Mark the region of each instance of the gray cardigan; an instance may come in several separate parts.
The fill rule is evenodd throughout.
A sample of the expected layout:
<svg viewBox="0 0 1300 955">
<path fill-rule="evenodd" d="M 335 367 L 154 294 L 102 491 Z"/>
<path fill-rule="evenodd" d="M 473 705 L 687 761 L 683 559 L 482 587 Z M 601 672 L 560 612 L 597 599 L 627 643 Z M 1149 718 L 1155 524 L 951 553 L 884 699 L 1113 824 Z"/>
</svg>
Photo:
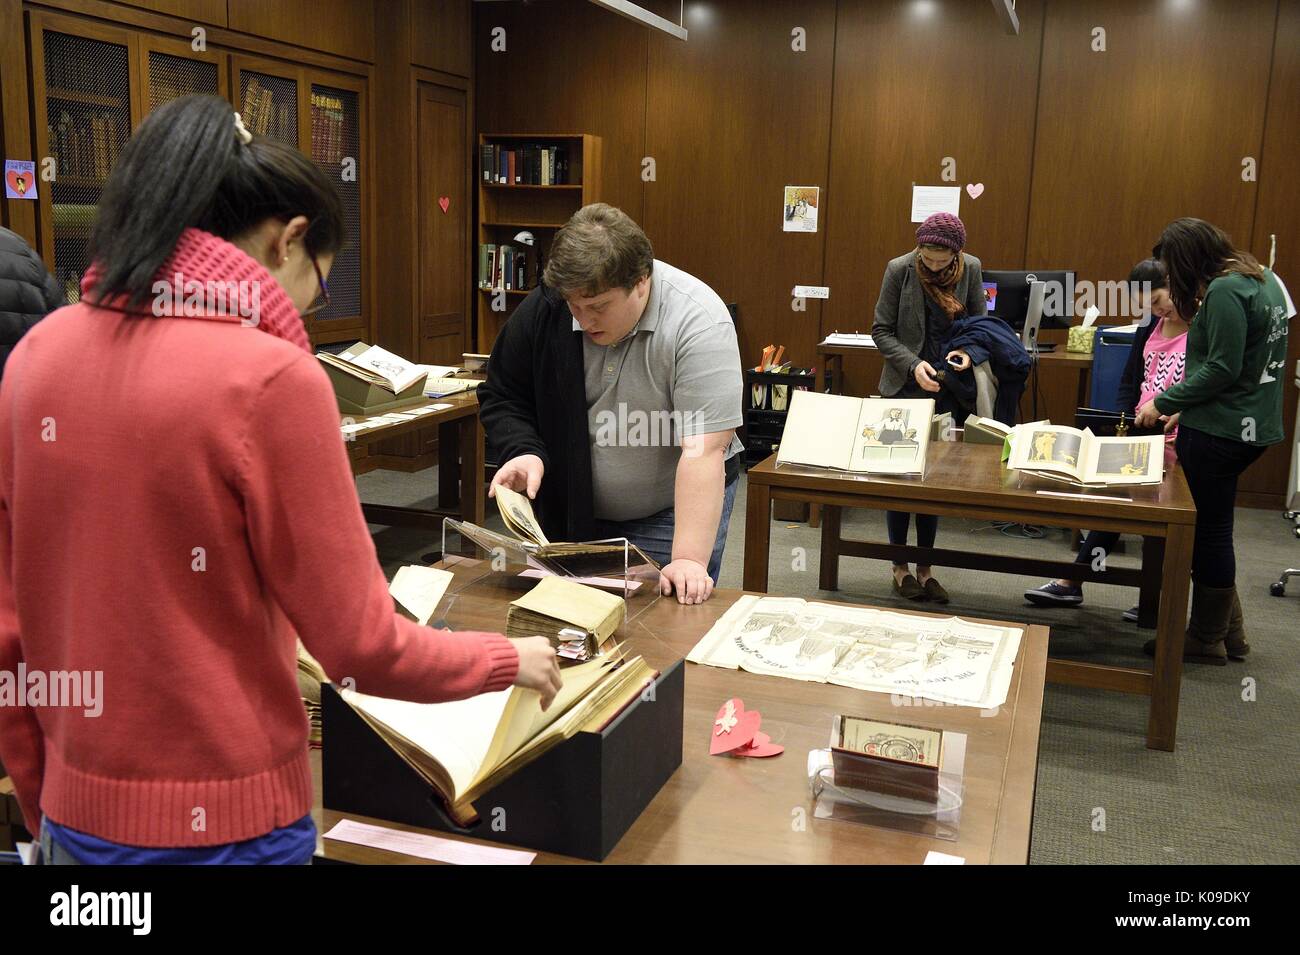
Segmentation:
<svg viewBox="0 0 1300 955">
<path fill-rule="evenodd" d="M 925 293 L 916 274 L 914 263 L 916 254 L 914 250 L 890 261 L 885 271 L 880 294 L 875 310 L 872 337 L 884 360 L 879 388 L 881 395 L 888 397 L 898 394 L 911 379 L 925 340 L 926 316 Z M 955 296 L 966 304 L 966 315 L 982 315 L 986 312 L 980 259 L 963 252 L 964 272 L 954 291 Z"/>
</svg>

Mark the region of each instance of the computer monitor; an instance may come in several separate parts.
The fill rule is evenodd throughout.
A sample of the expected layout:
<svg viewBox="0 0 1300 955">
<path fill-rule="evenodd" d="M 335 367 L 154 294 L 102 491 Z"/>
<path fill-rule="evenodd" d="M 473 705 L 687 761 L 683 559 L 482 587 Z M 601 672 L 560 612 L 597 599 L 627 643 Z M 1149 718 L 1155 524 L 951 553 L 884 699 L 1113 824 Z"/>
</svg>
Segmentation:
<svg viewBox="0 0 1300 955">
<path fill-rule="evenodd" d="M 1041 328 L 1068 328 L 1072 324 L 1073 312 L 1075 272 L 1068 270 L 1043 270 L 1021 271 L 987 270 L 982 273 L 988 313 L 1002 319 L 1018 331 L 1023 330 L 1030 304 L 1030 290 L 1033 283 L 1044 283 L 1044 292 Z"/>
</svg>

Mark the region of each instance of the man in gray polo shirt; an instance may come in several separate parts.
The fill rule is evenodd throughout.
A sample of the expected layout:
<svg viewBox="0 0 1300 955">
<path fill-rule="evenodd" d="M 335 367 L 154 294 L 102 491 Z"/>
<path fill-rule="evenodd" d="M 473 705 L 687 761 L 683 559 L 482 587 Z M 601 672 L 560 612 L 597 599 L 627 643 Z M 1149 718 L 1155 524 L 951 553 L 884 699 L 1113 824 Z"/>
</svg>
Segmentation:
<svg viewBox="0 0 1300 955">
<path fill-rule="evenodd" d="M 742 372 L 734 325 L 722 300 L 704 282 L 655 258 L 645 233 L 623 212 L 602 203 L 581 209 L 556 236 L 545 268 L 544 281 L 513 314 L 495 345 L 480 399 L 488 438 L 506 460 L 493 480 L 536 498 L 546 533 L 626 536 L 662 564 L 661 590 L 688 604 L 705 601 L 716 584 L 741 462 L 735 430 L 741 423 Z"/>
</svg>

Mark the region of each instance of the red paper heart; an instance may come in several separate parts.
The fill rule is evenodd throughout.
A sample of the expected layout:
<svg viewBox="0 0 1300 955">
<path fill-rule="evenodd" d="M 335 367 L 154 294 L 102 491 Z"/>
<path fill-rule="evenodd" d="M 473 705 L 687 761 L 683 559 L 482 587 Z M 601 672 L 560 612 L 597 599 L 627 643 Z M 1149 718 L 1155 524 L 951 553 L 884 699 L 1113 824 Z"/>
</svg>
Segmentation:
<svg viewBox="0 0 1300 955">
<path fill-rule="evenodd" d="M 25 195 L 30 190 L 32 183 L 30 174 L 24 173 L 12 169 L 7 171 L 6 176 L 6 181 L 11 191 L 21 196 Z"/>
<path fill-rule="evenodd" d="M 448 196 L 443 196 L 438 198 L 438 203 L 444 213 L 447 213 L 449 208 L 450 200 Z"/>
<path fill-rule="evenodd" d="M 780 755 L 784 750 L 783 746 L 771 743 L 771 737 L 764 733 L 758 731 L 750 745 L 741 748 L 732 752 L 731 755 L 741 757 L 751 757 L 760 758 Z"/>
<path fill-rule="evenodd" d="M 719 708 L 714 722 L 711 726 L 710 747 L 710 755 L 717 755 L 730 752 L 741 747 L 749 745 L 754 739 L 761 724 L 761 714 L 757 711 L 744 711 L 743 701 L 734 697 Z"/>
</svg>

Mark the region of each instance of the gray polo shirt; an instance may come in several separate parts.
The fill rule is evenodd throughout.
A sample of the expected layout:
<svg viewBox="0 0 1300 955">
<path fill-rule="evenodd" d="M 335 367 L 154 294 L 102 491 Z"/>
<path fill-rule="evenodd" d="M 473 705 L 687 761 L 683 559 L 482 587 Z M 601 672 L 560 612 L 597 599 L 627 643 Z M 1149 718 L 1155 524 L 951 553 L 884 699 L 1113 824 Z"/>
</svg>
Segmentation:
<svg viewBox="0 0 1300 955">
<path fill-rule="evenodd" d="M 742 374 L 736 331 L 724 302 L 710 287 L 689 274 L 656 259 L 646 308 L 630 335 L 618 343 L 602 347 L 583 337 L 586 400 L 592 453 L 594 513 L 598 519 L 622 521 L 646 517 L 673 506 L 675 479 L 683 437 L 735 429 L 742 424 Z M 726 457 L 744 449 L 734 436 Z"/>
</svg>

